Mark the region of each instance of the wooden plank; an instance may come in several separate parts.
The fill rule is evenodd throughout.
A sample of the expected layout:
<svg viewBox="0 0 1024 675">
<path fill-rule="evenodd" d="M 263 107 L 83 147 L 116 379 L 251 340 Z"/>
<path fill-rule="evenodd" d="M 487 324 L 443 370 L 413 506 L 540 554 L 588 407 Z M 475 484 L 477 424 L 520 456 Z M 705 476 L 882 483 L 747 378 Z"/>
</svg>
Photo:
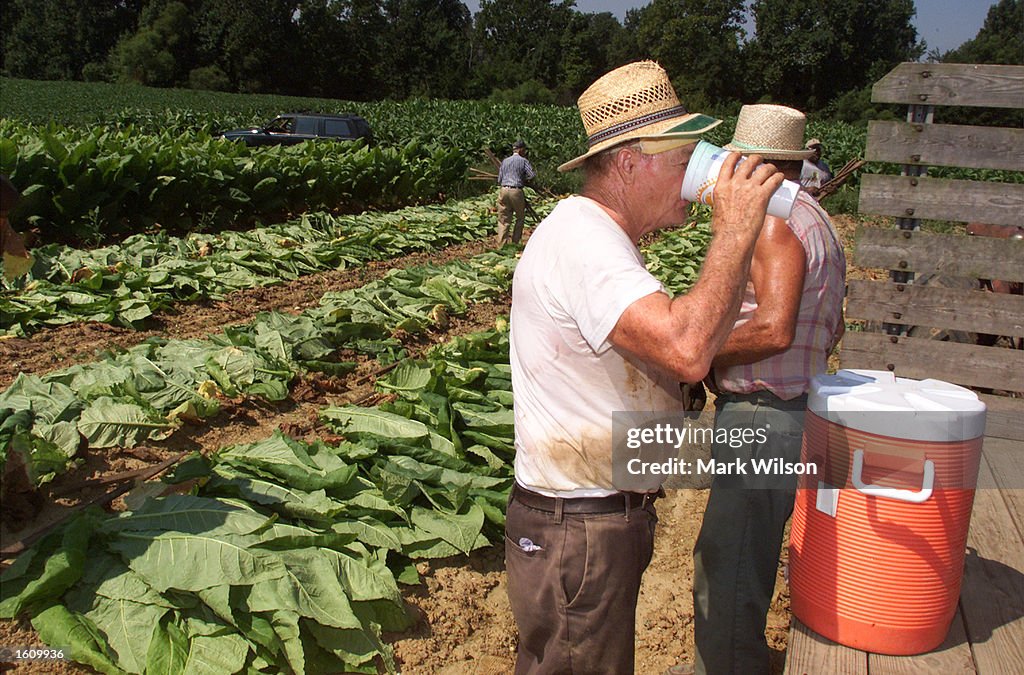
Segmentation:
<svg viewBox="0 0 1024 675">
<path fill-rule="evenodd" d="M 973 674 L 977 672 L 967 637 L 962 615 L 958 607 L 945 640 L 942 644 L 934 650 L 925 654 L 910 656 L 897 656 L 874 654 L 869 655 L 868 668 L 871 675 L 933 675 L 940 672 L 944 675 Z"/>
<path fill-rule="evenodd" d="M 994 485 L 979 483 L 979 487 L 998 488 L 1006 504 L 1019 536 L 1024 540 L 1024 444 L 1020 440 L 986 437 L 984 441 L 983 453 L 993 476 Z"/>
<path fill-rule="evenodd" d="M 915 164 L 1024 171 L 1024 129 L 934 124 L 916 124 L 887 121 L 870 121 L 868 128 L 865 159 L 869 161 L 890 162 L 900 164 Z"/>
<path fill-rule="evenodd" d="M 986 437 L 1024 441 L 1024 398 L 1014 398 L 984 394 L 979 394 L 979 398 L 987 405 L 986 424 Z M 1024 483 L 1022 483 L 1016 487 L 1024 487 Z"/>
<path fill-rule="evenodd" d="M 897 66 L 872 87 L 872 101 L 879 103 L 895 103 L 921 105 L 944 105 L 1010 108 L 1024 108 L 1024 66 L 903 63 Z"/>
<path fill-rule="evenodd" d="M 998 279 L 1008 281 L 1024 281 L 1024 241 L 1019 240 L 937 234 L 928 232 L 874 228 L 860 228 L 857 233 L 855 256 L 858 265 L 926 274 L 935 273 L 955 277 Z"/>
<path fill-rule="evenodd" d="M 1008 336 L 1024 336 L 1024 296 L 994 293 L 983 291 L 914 284 L 899 284 L 883 281 L 850 280 L 848 284 L 846 317 L 911 326 L 924 326 Z"/>
<path fill-rule="evenodd" d="M 1009 673 L 1024 673 L 1024 541 L 1017 531 L 1006 502 L 999 490 L 982 489 L 976 491 L 967 543 L 968 551 L 960 599 L 968 635 L 979 674 L 990 675 Z M 992 470 L 984 456 L 979 479 L 982 483 L 992 480 Z"/>
<path fill-rule="evenodd" d="M 858 207 L 860 213 L 933 220 L 989 223 L 1004 225 L 1015 225 L 1024 222 L 1024 184 L 1019 184 L 940 179 L 921 177 L 868 174 L 862 176 Z"/>
<path fill-rule="evenodd" d="M 784 673 L 791 675 L 866 675 L 868 671 L 868 661 L 866 653 L 833 642 L 819 635 L 805 626 L 798 619 L 792 617 Z"/>
<path fill-rule="evenodd" d="M 843 338 L 840 359 L 843 368 L 862 368 L 893 371 L 897 376 L 918 379 L 936 379 L 962 385 L 1012 391 L 1024 391 L 1024 351 L 995 347 L 986 347 L 920 338 L 891 336 L 879 333 L 849 332 Z"/>
</svg>

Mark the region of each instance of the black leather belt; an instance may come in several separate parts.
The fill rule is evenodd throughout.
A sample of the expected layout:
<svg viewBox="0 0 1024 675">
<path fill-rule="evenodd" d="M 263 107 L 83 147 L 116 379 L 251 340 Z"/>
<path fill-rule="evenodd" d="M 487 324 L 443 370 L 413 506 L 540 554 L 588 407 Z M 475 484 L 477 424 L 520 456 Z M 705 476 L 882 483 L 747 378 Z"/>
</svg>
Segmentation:
<svg viewBox="0 0 1024 675">
<path fill-rule="evenodd" d="M 521 186 L 501 185 L 502 188 L 511 189 L 523 189 L 523 187 Z"/>
<path fill-rule="evenodd" d="M 644 507 L 665 494 L 663 488 L 654 493 L 621 492 L 604 497 L 560 498 L 549 497 L 527 490 L 515 483 L 512 490 L 512 498 L 530 508 L 551 513 L 558 512 L 557 505 L 560 500 L 562 513 L 575 514 L 590 514 L 621 513 Z"/>
</svg>

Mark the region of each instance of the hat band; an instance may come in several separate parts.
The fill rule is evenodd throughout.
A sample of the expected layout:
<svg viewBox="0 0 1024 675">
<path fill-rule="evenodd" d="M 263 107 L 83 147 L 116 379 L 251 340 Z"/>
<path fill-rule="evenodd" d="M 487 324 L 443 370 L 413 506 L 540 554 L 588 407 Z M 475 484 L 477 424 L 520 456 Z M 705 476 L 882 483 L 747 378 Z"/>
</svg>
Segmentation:
<svg viewBox="0 0 1024 675">
<path fill-rule="evenodd" d="M 801 148 L 778 148 L 763 146 L 752 145 L 733 139 L 729 145 L 745 150 L 754 151 L 784 152 L 795 153 L 805 152 L 805 150 Z"/>
<path fill-rule="evenodd" d="M 588 136 L 588 147 L 592 147 L 599 143 L 637 128 L 656 122 L 683 116 L 687 114 L 686 110 L 680 105 L 642 116 L 638 118 L 617 124 Z"/>
</svg>

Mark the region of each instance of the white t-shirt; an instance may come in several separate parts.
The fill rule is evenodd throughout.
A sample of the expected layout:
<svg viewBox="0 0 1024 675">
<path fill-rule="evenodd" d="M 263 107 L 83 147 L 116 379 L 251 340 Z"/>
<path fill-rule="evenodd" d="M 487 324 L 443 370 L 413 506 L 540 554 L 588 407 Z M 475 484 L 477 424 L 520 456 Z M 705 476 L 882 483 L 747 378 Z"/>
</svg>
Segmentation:
<svg viewBox="0 0 1024 675">
<path fill-rule="evenodd" d="M 532 234 L 515 271 L 510 325 L 511 361 L 515 419 L 516 479 L 523 487 L 550 496 L 573 497 L 604 496 L 613 493 L 611 462 L 613 411 L 681 411 L 680 384 L 675 376 L 614 347 L 607 339 L 625 308 L 653 292 L 665 292 L 664 286 L 647 271 L 640 250 L 598 204 L 587 198 L 576 196 L 563 200 Z"/>
</svg>

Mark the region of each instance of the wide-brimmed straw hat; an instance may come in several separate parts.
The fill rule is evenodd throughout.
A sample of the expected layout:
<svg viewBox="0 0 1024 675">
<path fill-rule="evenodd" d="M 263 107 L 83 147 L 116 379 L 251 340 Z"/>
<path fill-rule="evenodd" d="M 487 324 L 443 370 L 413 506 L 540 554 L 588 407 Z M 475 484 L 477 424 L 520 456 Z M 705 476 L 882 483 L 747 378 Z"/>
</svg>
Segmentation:
<svg viewBox="0 0 1024 675">
<path fill-rule="evenodd" d="M 665 70 L 654 61 L 641 61 L 622 66 L 599 78 L 578 98 L 578 107 L 588 139 L 588 152 L 557 167 L 559 171 L 568 171 L 579 167 L 585 159 L 611 147 L 630 140 L 651 139 L 693 139 L 720 124 L 721 120 L 697 113 L 689 113 L 681 104 Z"/>
<path fill-rule="evenodd" d="M 804 148 L 805 115 L 800 111 L 784 106 L 768 104 L 743 105 L 738 117 L 733 139 L 723 148 L 745 154 L 757 154 L 766 159 L 791 160 L 800 160 L 810 158 L 815 152 Z"/>
</svg>

